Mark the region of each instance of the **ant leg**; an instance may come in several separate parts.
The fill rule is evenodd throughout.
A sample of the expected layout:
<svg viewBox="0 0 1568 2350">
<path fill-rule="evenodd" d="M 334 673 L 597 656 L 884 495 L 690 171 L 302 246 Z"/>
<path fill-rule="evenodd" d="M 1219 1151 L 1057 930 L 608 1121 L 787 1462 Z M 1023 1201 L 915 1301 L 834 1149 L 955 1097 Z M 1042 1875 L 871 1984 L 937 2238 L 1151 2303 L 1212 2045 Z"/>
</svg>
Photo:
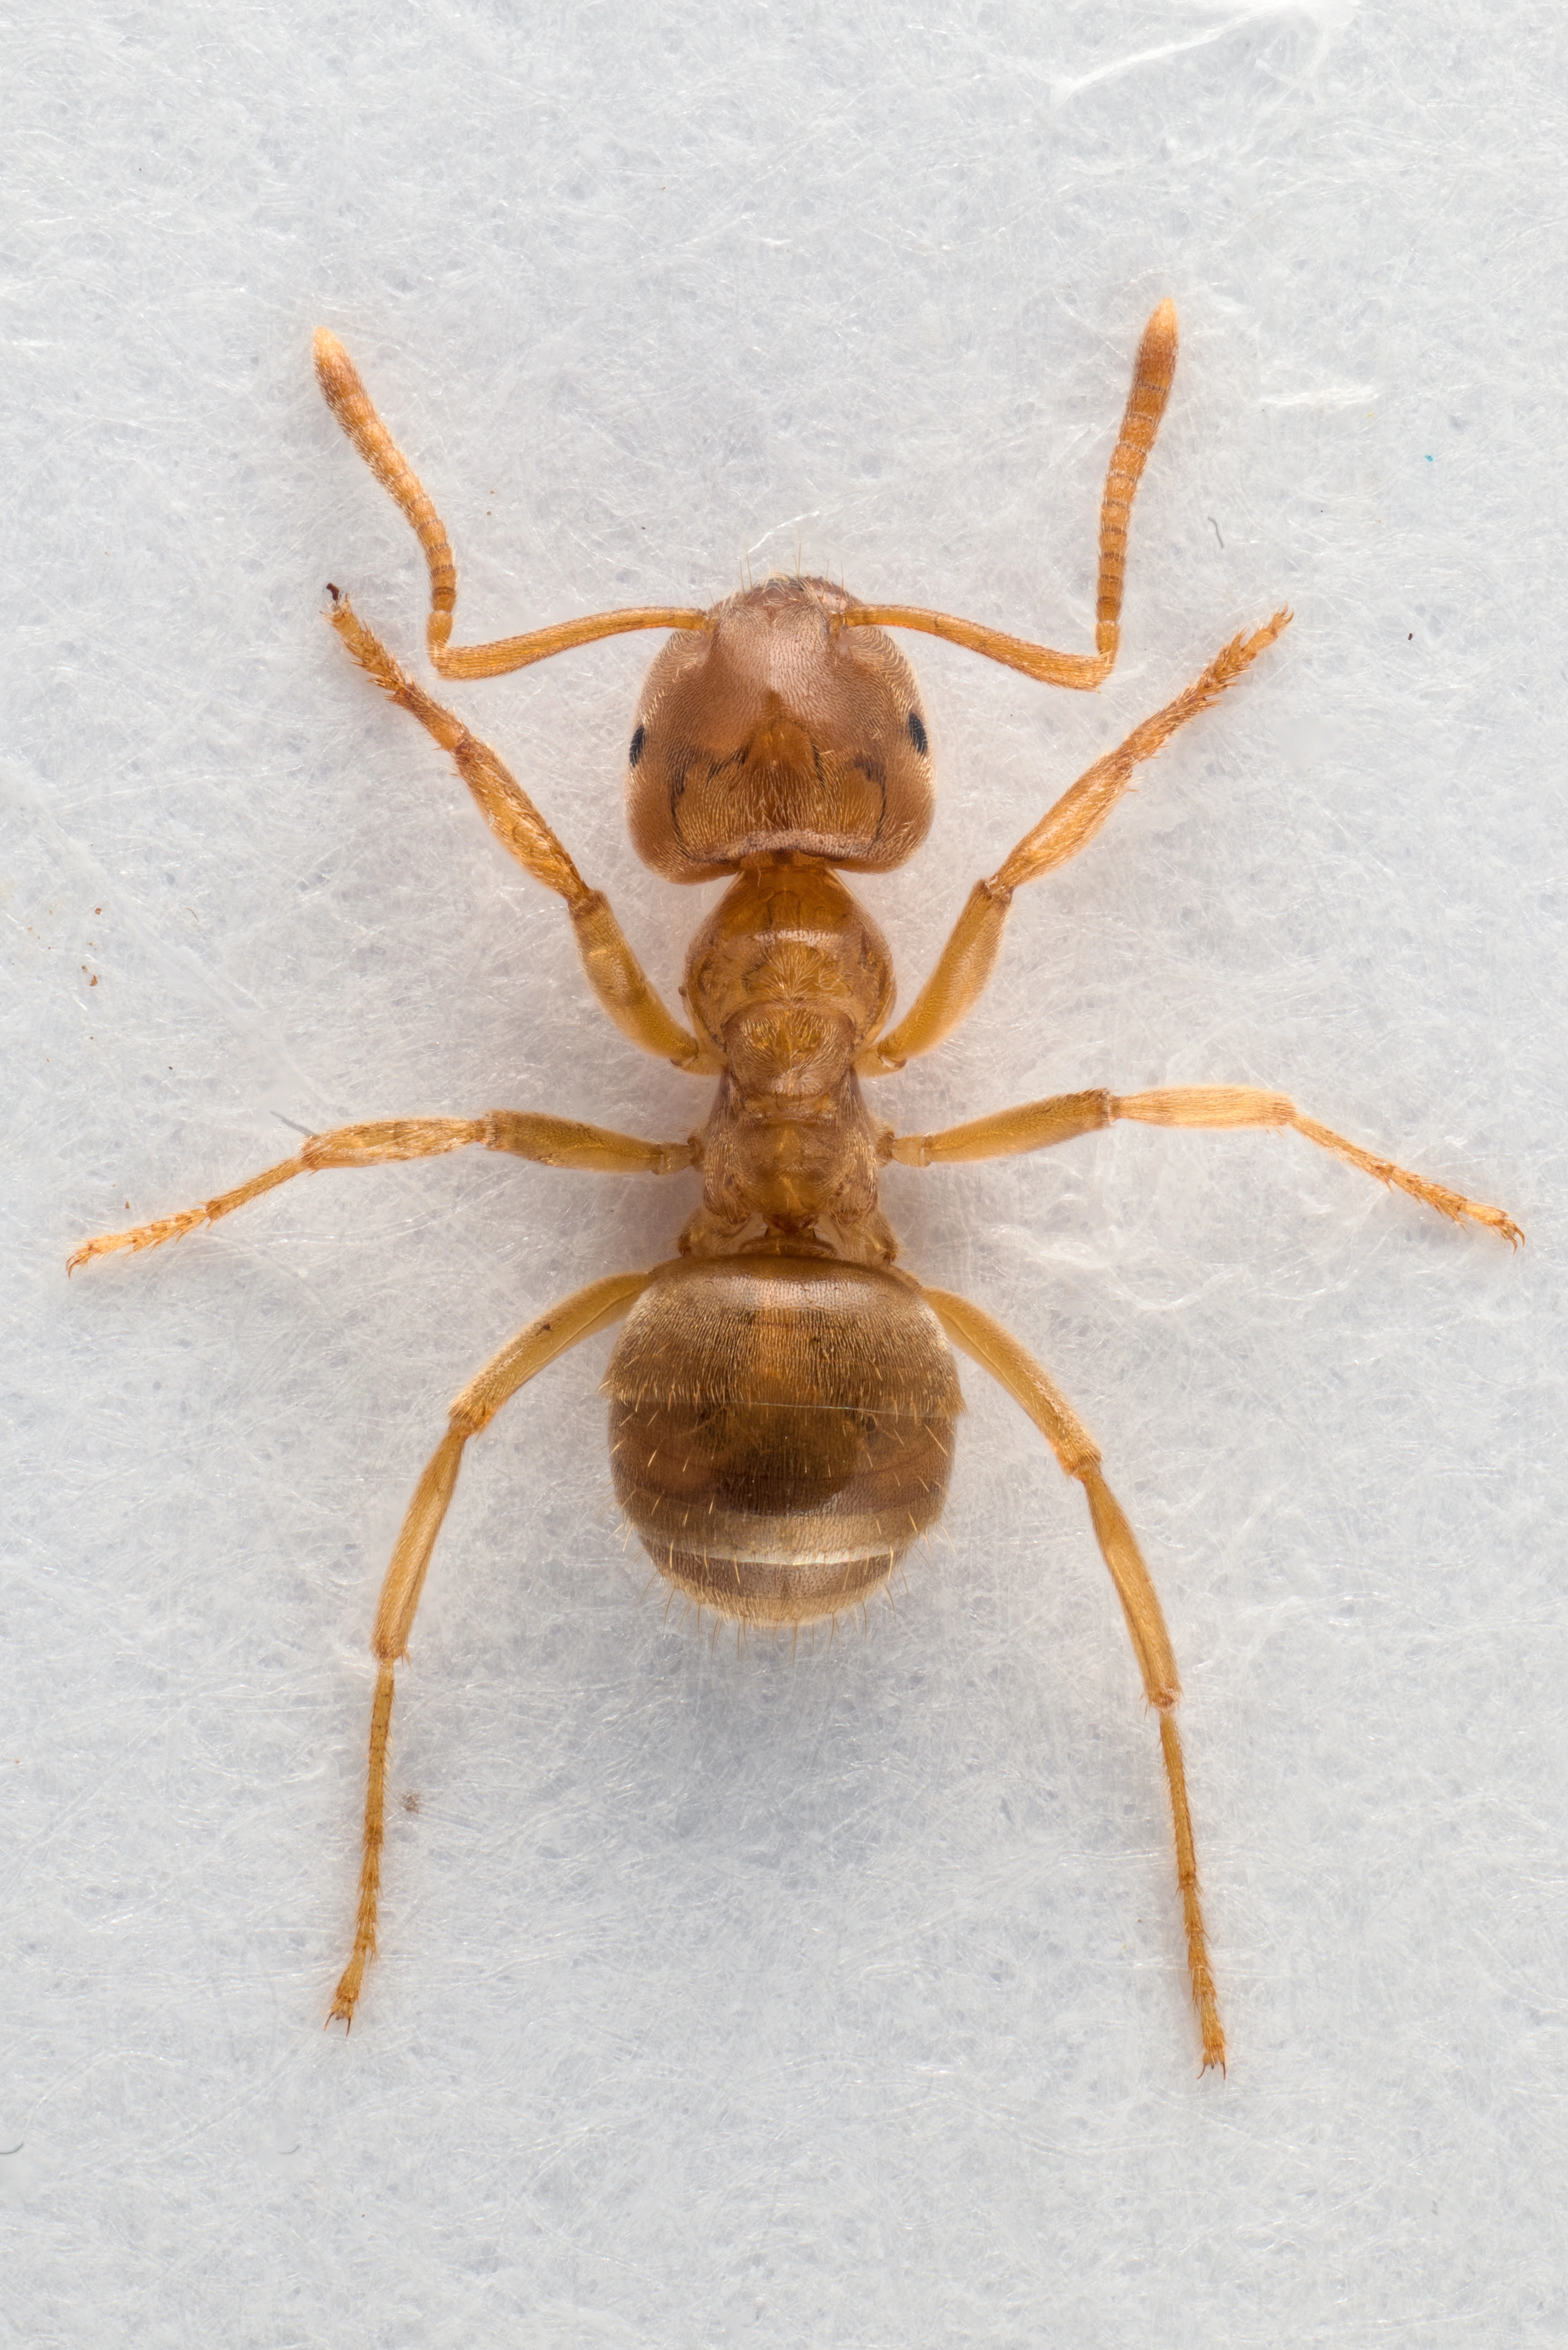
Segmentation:
<svg viewBox="0 0 1568 2350">
<path fill-rule="evenodd" d="M 433 667 L 443 676 L 475 678 L 507 673 L 566 650 L 618 633 L 652 628 L 701 628 L 707 616 L 690 608 L 639 608 L 587 617 L 505 640 L 453 651 L 449 645 L 456 598 L 457 573 L 445 527 L 429 496 L 373 406 L 357 370 L 337 338 L 323 328 L 315 337 L 315 360 L 319 385 L 332 412 L 419 537 L 431 576 L 431 608 L 427 625 L 427 646 Z"/>
<path fill-rule="evenodd" d="M 1174 701 L 1140 724 L 1117 748 L 1089 768 L 1018 844 L 994 875 L 976 884 L 932 972 L 909 1011 L 890 1035 L 862 1048 L 855 1065 L 862 1077 L 891 1075 L 909 1059 L 934 1048 L 969 1013 L 990 980 L 1014 890 L 1076 855 L 1097 834 L 1139 764 L 1154 755 L 1177 730 L 1213 704 L 1288 625 L 1290 613 L 1282 610 L 1251 638 L 1238 637 L 1225 646 L 1197 681 Z"/>
<path fill-rule="evenodd" d="M 452 756 L 494 835 L 532 877 L 565 899 L 589 983 L 606 1013 L 633 1044 L 684 1070 L 716 1072 L 723 1065 L 703 1050 L 697 1037 L 672 1016 L 644 974 L 604 894 L 587 886 L 565 847 L 492 748 L 472 736 L 460 720 L 408 678 L 374 634 L 358 619 L 346 598 L 337 598 L 328 618 L 354 660 L 396 704 L 409 712 Z"/>
<path fill-rule="evenodd" d="M 368 1961 L 375 1954 L 384 1829 L 386 1771 L 394 1690 L 394 1666 L 407 1658 L 409 1639 L 435 1542 L 456 1484 L 464 1447 L 512 1395 L 557 1357 L 623 1316 L 652 1276 L 630 1273 L 594 1283 L 564 1301 L 519 1333 L 457 1398 L 451 1409 L 448 1431 L 426 1467 L 409 1507 L 383 1583 L 370 1646 L 379 1668 L 371 1719 L 358 1901 L 351 1956 L 336 1989 L 329 2017 L 350 2026 Z"/>
<path fill-rule="evenodd" d="M 330 1168 L 360 1168 L 441 1155 L 473 1143 L 512 1153 L 539 1164 L 607 1173 L 670 1173 L 695 1163 L 695 1143 L 652 1143 L 596 1127 L 539 1114 L 496 1111 L 476 1119 L 416 1118 L 358 1124 L 309 1138 L 296 1157 L 277 1164 L 234 1189 L 190 1210 L 124 1232 L 99 1235 L 84 1243 L 67 1261 L 67 1274 L 99 1257 L 120 1251 L 136 1253 L 175 1240 L 205 1223 L 211 1223 L 298 1175 Z"/>
<path fill-rule="evenodd" d="M 1225 2064 L 1225 2043 L 1208 1952 L 1181 1745 L 1174 1713 L 1180 1691 L 1174 1655 L 1157 1594 L 1129 1523 L 1102 1476 L 1099 1449 L 1043 1368 L 1000 1323 L 980 1307 L 953 1295 L 928 1288 L 921 1291 L 953 1343 L 1012 1393 L 1050 1442 L 1064 1472 L 1084 1485 L 1099 1548 L 1119 1595 L 1147 1700 L 1158 1712 L 1162 1752 L 1168 1781 L 1192 1997 L 1199 2014 L 1204 2068 Z"/>
<path fill-rule="evenodd" d="M 1503 1210 L 1474 1201 L 1361 1148 L 1299 1111 L 1288 1097 L 1251 1087 L 1162 1088 L 1129 1097 L 1110 1097 L 1113 1118 L 1163 1126 L 1223 1128 L 1247 1127 L 1292 1128 L 1314 1144 L 1384 1183 L 1428 1206 L 1456 1223 L 1469 1218 L 1516 1247 L 1524 1240 L 1521 1229 Z"/>
<path fill-rule="evenodd" d="M 1128 521 L 1135 494 L 1159 426 L 1174 377 L 1178 348 L 1177 313 L 1168 298 L 1154 311 L 1141 338 L 1123 421 L 1108 468 L 1101 504 L 1095 656 L 1064 654 L 950 615 L 890 605 L 855 607 L 841 616 L 840 625 L 908 628 L 960 644 L 1041 681 L 1078 690 L 1094 690 L 1111 672 L 1118 649 Z"/>
<path fill-rule="evenodd" d="M 1319 1147 L 1457 1222 L 1469 1218 L 1517 1246 L 1524 1237 L 1518 1224 L 1501 1209 L 1476 1201 L 1366 1150 L 1300 1112 L 1287 1097 L 1251 1087 L 1169 1087 L 1123 1097 L 1100 1090 L 1048 1097 L 931 1135 L 896 1138 L 889 1155 L 901 1163 L 921 1167 L 1010 1156 L 1046 1148 L 1120 1119 L 1162 1126 L 1229 1129 L 1247 1128 L 1293 1128 Z"/>
<path fill-rule="evenodd" d="M 1054 1146 L 1110 1124 L 1112 1097 L 1101 1089 L 1054 1097 L 926 1135 L 896 1136 L 888 1146 L 889 1158 L 899 1163 L 919 1168 L 1019 1155 Z"/>
</svg>

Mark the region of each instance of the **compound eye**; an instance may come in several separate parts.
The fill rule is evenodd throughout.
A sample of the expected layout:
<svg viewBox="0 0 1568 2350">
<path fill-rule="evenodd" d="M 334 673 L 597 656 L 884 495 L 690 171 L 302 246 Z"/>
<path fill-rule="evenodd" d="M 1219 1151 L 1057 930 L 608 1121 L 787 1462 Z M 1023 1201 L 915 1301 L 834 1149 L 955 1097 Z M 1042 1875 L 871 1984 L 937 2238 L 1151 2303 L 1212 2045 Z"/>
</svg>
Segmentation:
<svg viewBox="0 0 1568 2350">
<path fill-rule="evenodd" d="M 913 747 L 922 756 L 927 755 L 929 747 L 926 727 L 919 712 L 911 709 L 907 717 L 907 730 Z"/>
<path fill-rule="evenodd" d="M 637 727 L 631 739 L 628 749 L 628 764 L 633 769 L 637 766 L 642 754 L 646 737 L 646 726 L 640 723 Z"/>
</svg>

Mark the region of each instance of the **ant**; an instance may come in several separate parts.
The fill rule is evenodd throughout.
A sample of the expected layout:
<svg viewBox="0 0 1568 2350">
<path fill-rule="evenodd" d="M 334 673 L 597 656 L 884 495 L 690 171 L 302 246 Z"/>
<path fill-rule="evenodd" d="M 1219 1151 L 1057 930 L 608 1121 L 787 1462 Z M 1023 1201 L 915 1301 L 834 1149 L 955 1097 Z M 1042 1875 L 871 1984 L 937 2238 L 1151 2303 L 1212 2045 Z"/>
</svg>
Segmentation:
<svg viewBox="0 0 1568 2350">
<path fill-rule="evenodd" d="M 705 1125 L 682 1141 L 656 1142 L 534 1111 L 375 1121 L 311 1137 L 296 1155 L 192 1210 L 84 1243 L 70 1266 L 174 1240 L 305 1172 L 423 1158 L 476 1144 L 545 1165 L 628 1176 L 701 1169 L 704 1191 L 669 1262 L 592 1282 L 520 1331 L 462 1391 L 410 1503 L 383 1584 L 371 1645 L 376 1662 L 357 1928 L 328 2017 L 350 2025 L 376 1944 L 394 1669 L 405 1657 L 426 1573 L 467 1444 L 525 1383 L 581 1341 L 624 1322 L 605 1380 L 615 1490 L 629 1521 L 671 1589 L 741 1626 L 799 1627 L 866 1602 L 944 1507 L 961 1400 L 955 1347 L 1011 1391 L 1083 1491 L 1159 1728 L 1202 2066 L 1224 2065 L 1225 2044 L 1207 1945 L 1176 1707 L 1180 1683 L 1160 1604 L 1131 1527 L 1103 1476 L 1099 1449 L 1044 1370 L 983 1308 L 911 1276 L 877 1200 L 882 1164 L 930 1168 L 1043 1149 L 1122 1119 L 1175 1128 L 1286 1128 L 1456 1222 L 1468 1217 L 1517 1245 L 1511 1217 L 1400 1168 L 1306 1118 L 1281 1093 L 1224 1086 L 1058 1095 L 928 1135 L 898 1135 L 868 1109 L 861 1089 L 936 1047 L 971 1012 L 988 983 L 1014 893 L 1085 847 L 1144 762 L 1220 696 L 1282 633 L 1290 613 L 1226 644 L 1194 683 L 1088 769 L 969 897 L 927 983 L 893 1026 L 894 977 L 888 942 L 837 876 L 899 867 L 921 846 L 933 815 L 933 773 L 916 680 L 886 629 L 923 630 L 1055 686 L 1094 690 L 1116 660 L 1129 510 L 1168 398 L 1179 348 L 1175 308 L 1165 300 L 1145 329 L 1102 498 L 1095 653 L 1064 654 L 942 613 L 858 601 L 820 577 L 774 577 L 704 609 L 655 608 L 594 615 L 484 646 L 451 646 L 457 575 L 444 526 L 333 335 L 317 334 L 316 368 L 328 407 L 419 536 L 430 570 L 429 656 L 442 678 L 489 678 L 626 630 L 670 630 L 643 685 L 628 745 L 627 813 L 637 853 L 672 883 L 731 882 L 687 951 L 683 1024 L 646 978 L 613 912 L 494 752 L 405 673 L 334 586 L 328 619 L 354 661 L 451 754 L 493 830 L 530 875 L 566 901 L 590 988 L 633 1045 L 719 1087 Z"/>
</svg>

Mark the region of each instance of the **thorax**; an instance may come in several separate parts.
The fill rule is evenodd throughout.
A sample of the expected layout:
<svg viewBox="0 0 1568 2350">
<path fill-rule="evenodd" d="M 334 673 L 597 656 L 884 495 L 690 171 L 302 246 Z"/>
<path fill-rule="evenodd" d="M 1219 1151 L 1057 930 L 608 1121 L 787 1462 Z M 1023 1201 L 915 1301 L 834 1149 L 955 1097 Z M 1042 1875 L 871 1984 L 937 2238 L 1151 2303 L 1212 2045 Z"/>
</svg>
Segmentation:
<svg viewBox="0 0 1568 2350">
<path fill-rule="evenodd" d="M 682 993 L 699 1034 L 726 1068 L 704 1137 L 704 1220 L 711 1244 L 758 1217 L 769 1232 L 806 1234 L 826 1218 L 842 1233 L 875 1215 L 881 1135 L 867 1118 L 853 1066 L 855 1055 L 885 1022 L 894 995 L 891 959 L 882 933 L 830 869 L 811 860 L 783 859 L 748 869 L 738 878 L 691 942 Z"/>
</svg>

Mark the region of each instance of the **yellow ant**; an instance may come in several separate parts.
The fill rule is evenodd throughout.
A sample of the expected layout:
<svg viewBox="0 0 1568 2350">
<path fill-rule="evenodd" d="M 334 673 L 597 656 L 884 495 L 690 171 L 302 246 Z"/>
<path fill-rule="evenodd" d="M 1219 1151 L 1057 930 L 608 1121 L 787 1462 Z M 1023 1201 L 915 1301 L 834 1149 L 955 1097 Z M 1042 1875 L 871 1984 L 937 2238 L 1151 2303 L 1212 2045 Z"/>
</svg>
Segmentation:
<svg viewBox="0 0 1568 2350">
<path fill-rule="evenodd" d="M 742 1625 L 798 1627 L 865 1602 L 943 1509 L 961 1399 L 955 1346 L 1012 1393 L 1083 1491 L 1159 1728 L 1203 2068 L 1225 2063 L 1175 1710 L 1179 1679 L 1158 1598 L 1093 1440 L 1044 1369 L 990 1314 L 905 1272 L 877 1195 L 883 1163 L 925 1168 L 1040 1150 L 1120 1119 L 1189 1128 L 1287 1128 L 1455 1221 L 1469 1217 L 1517 1244 L 1514 1221 L 1344 1139 L 1272 1091 L 1231 1087 L 1163 1088 L 1120 1097 L 1100 1087 L 1026 1104 L 929 1135 L 898 1135 L 868 1112 L 860 1089 L 938 1045 L 976 1004 L 993 966 L 1014 892 L 1080 851 L 1097 833 L 1139 764 L 1217 699 L 1287 626 L 1287 611 L 1224 647 L 1193 684 L 1085 773 L 971 895 L 923 989 L 890 1029 L 895 982 L 887 941 L 836 875 L 898 868 L 921 845 L 933 816 L 933 772 L 915 677 L 885 629 L 924 630 L 1055 686 L 1097 688 L 1116 660 L 1129 510 L 1168 397 L 1178 350 L 1176 311 L 1168 299 L 1147 325 L 1101 504 L 1095 654 L 1065 655 L 945 614 L 857 600 L 818 577 L 773 578 L 705 609 L 628 608 L 472 648 L 450 646 L 457 575 L 444 527 L 335 338 L 317 333 L 317 374 L 331 411 L 419 536 L 431 574 L 430 660 L 447 679 L 493 677 L 606 636 L 650 628 L 672 631 L 645 680 L 629 739 L 626 789 L 630 836 L 642 860 L 670 882 L 732 881 L 687 951 L 683 1024 L 649 983 L 613 913 L 495 754 L 408 677 L 334 588 L 329 620 L 356 662 L 451 754 L 493 831 L 531 875 L 565 899 L 593 993 L 633 1045 L 719 1087 L 705 1126 L 681 1142 L 651 1142 L 535 1111 L 369 1122 L 310 1138 L 297 1155 L 195 1209 L 84 1243 L 70 1265 L 172 1240 L 304 1172 L 422 1158 L 477 1144 L 545 1165 L 623 1175 L 701 1169 L 704 1193 L 670 1262 L 590 1283 L 521 1331 L 461 1394 L 408 1510 L 380 1594 L 358 1907 L 353 1945 L 329 2013 L 350 2026 L 377 1932 L 394 1668 L 405 1656 L 427 1569 L 467 1443 L 524 1383 L 582 1340 L 624 1320 L 606 1376 L 614 1484 L 627 1516 L 672 1590 Z"/>
</svg>

